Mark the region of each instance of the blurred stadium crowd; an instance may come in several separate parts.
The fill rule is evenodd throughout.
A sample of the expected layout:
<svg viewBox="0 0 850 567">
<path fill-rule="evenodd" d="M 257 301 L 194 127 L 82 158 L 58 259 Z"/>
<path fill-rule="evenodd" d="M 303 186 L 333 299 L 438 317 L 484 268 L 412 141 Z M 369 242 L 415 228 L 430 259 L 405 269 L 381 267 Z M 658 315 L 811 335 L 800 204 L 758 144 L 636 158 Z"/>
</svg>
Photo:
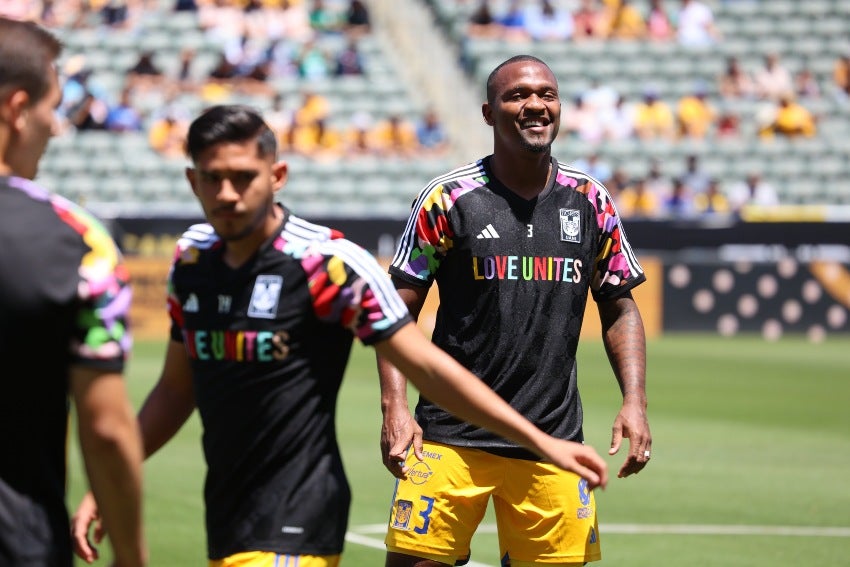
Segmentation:
<svg viewBox="0 0 850 567">
<path fill-rule="evenodd" d="M 293 173 L 287 190 L 304 214 L 404 217 L 414 194 L 431 177 L 471 159 L 456 126 L 461 119 L 482 128 L 478 107 L 447 108 L 414 84 L 404 61 L 428 61 L 429 52 L 404 50 L 387 31 L 406 24 L 393 18 L 414 4 L 427 9 L 432 21 L 418 22 L 427 43 L 450 49 L 469 82 L 441 89 L 480 89 L 493 66 L 516 52 L 537 54 L 551 65 L 561 84 L 563 117 L 554 155 L 589 171 L 615 194 L 624 217 L 693 218 L 709 215 L 741 215 L 754 204 L 762 209 L 815 205 L 835 211 L 850 203 L 850 5 L 838 0 L 358 0 L 19 0 L 0 2 L 0 13 L 40 21 L 55 30 L 68 47 L 63 62 L 62 134 L 52 142 L 39 174 L 46 184 L 106 216 L 133 214 L 182 214 L 195 206 L 183 179 L 182 139 L 189 120 L 203 107 L 220 102 L 245 102 L 261 109 L 277 132 Z M 421 80 L 436 80 L 424 63 Z"/>
</svg>

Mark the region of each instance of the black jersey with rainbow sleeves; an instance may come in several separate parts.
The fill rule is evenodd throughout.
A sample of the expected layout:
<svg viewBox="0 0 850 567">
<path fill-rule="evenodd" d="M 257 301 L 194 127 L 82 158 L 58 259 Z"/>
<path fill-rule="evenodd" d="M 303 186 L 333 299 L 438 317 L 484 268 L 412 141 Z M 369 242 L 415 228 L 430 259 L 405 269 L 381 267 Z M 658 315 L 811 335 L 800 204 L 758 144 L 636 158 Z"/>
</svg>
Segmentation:
<svg viewBox="0 0 850 567">
<path fill-rule="evenodd" d="M 514 407 L 544 431 L 558 438 L 582 441 L 582 407 L 577 385 L 576 353 L 588 292 L 599 302 L 614 298 L 643 282 L 646 278 L 627 240 L 620 219 L 607 189 L 598 181 L 553 159 L 549 185 L 535 198 L 528 201 L 516 195 L 492 176 L 488 157 L 452 171 L 431 181 L 417 197 L 389 271 L 392 275 L 415 285 L 429 286 L 437 281 L 440 301 L 432 340 L 485 382 Z M 428 440 L 461 446 L 474 447 L 517 458 L 537 459 L 531 452 L 489 432 L 458 420 L 420 395 L 415 414 Z"/>
<path fill-rule="evenodd" d="M 72 552 L 66 500 L 66 476 L 69 414 L 69 366 L 78 365 L 109 372 L 122 372 L 133 342 L 128 323 L 132 295 L 130 277 L 121 254 L 105 225 L 82 207 L 46 190 L 34 181 L 14 176 L 0 176 L 0 315 L 0 359 L 5 361 L 0 385 L 0 564 L 72 566 Z"/>
<path fill-rule="evenodd" d="M 355 335 L 366 345 L 388 338 L 411 319 L 386 274 L 370 254 L 331 229 L 306 222 L 287 211 L 280 231 L 263 244 L 253 259 L 235 270 L 223 264 L 222 243 L 209 224 L 194 225 L 179 240 L 169 282 L 169 309 L 172 321 L 171 339 L 183 342 L 190 358 L 196 402 L 203 425 L 203 446 L 208 468 L 205 484 L 206 520 L 209 558 L 218 559 L 243 551 L 324 555 L 341 553 L 351 497 L 337 445 L 334 420 L 337 396 Z"/>
</svg>

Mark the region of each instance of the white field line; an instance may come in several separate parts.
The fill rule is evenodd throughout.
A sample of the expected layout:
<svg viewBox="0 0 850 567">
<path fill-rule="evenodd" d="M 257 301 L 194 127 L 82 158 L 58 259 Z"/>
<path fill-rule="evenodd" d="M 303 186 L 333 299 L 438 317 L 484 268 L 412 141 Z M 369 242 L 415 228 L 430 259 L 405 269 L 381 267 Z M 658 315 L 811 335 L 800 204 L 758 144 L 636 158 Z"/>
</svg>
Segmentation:
<svg viewBox="0 0 850 567">
<path fill-rule="evenodd" d="M 777 526 L 757 525 L 714 525 L 680 524 L 602 524 L 599 531 L 603 534 L 667 534 L 690 535 L 750 535 L 816 537 L 850 537 L 850 527 Z M 372 524 L 354 527 L 347 535 L 385 534 L 387 524 Z M 492 524 L 481 524 L 476 532 L 489 533 L 496 533 L 496 526 Z"/>
<path fill-rule="evenodd" d="M 773 526 L 755 525 L 706 525 L 672 524 L 667 525 L 653 524 L 602 524 L 599 531 L 604 534 L 661 534 L 684 535 L 734 535 L 821 537 L 850 537 L 850 527 Z M 372 524 L 355 527 L 346 534 L 346 541 L 359 545 L 376 549 L 385 549 L 383 539 L 371 537 L 367 534 L 384 535 L 387 524 Z M 496 526 L 492 524 L 481 524 L 477 531 L 484 533 L 496 533 Z M 467 567 L 493 567 L 486 564 L 469 561 Z"/>
</svg>

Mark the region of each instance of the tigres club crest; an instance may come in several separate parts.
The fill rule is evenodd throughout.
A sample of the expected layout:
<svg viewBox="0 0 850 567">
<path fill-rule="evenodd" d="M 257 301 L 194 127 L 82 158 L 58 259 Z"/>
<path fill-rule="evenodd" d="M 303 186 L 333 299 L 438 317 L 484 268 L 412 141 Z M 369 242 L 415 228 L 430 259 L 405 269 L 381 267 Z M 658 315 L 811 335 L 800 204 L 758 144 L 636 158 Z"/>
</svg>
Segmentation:
<svg viewBox="0 0 850 567">
<path fill-rule="evenodd" d="M 396 500 L 396 511 L 393 519 L 392 526 L 394 529 L 407 530 L 409 529 L 409 523 L 411 518 L 413 506 L 412 502 L 407 500 Z"/>
<path fill-rule="evenodd" d="M 581 239 L 581 220 L 579 211 L 570 209 L 560 209 L 560 237 L 561 241 L 580 243 Z"/>
</svg>

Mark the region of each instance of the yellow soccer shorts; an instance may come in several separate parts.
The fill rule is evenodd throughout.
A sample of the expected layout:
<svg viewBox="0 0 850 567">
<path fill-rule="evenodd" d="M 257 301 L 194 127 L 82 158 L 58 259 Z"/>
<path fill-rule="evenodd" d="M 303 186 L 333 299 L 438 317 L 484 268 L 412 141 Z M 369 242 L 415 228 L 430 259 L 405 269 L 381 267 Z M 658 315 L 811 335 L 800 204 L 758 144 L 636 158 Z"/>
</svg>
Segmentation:
<svg viewBox="0 0 850 567">
<path fill-rule="evenodd" d="M 220 560 L 212 560 L 208 562 L 209 567 L 338 567 L 340 562 L 340 555 L 321 556 L 309 555 L 295 555 L 279 554 L 271 552 L 244 552 L 232 555 Z"/>
<path fill-rule="evenodd" d="M 385 543 L 388 551 L 417 556 L 452 565 L 468 556 L 472 537 L 485 514 L 489 500 L 493 499 L 499 537 L 500 557 L 509 558 L 511 567 L 578 565 L 602 559 L 594 495 L 580 476 L 547 463 L 498 456 L 479 450 L 427 442 L 423 445 L 425 456 L 420 462 L 410 450 L 407 458 L 408 478 L 397 481 Z"/>
</svg>

